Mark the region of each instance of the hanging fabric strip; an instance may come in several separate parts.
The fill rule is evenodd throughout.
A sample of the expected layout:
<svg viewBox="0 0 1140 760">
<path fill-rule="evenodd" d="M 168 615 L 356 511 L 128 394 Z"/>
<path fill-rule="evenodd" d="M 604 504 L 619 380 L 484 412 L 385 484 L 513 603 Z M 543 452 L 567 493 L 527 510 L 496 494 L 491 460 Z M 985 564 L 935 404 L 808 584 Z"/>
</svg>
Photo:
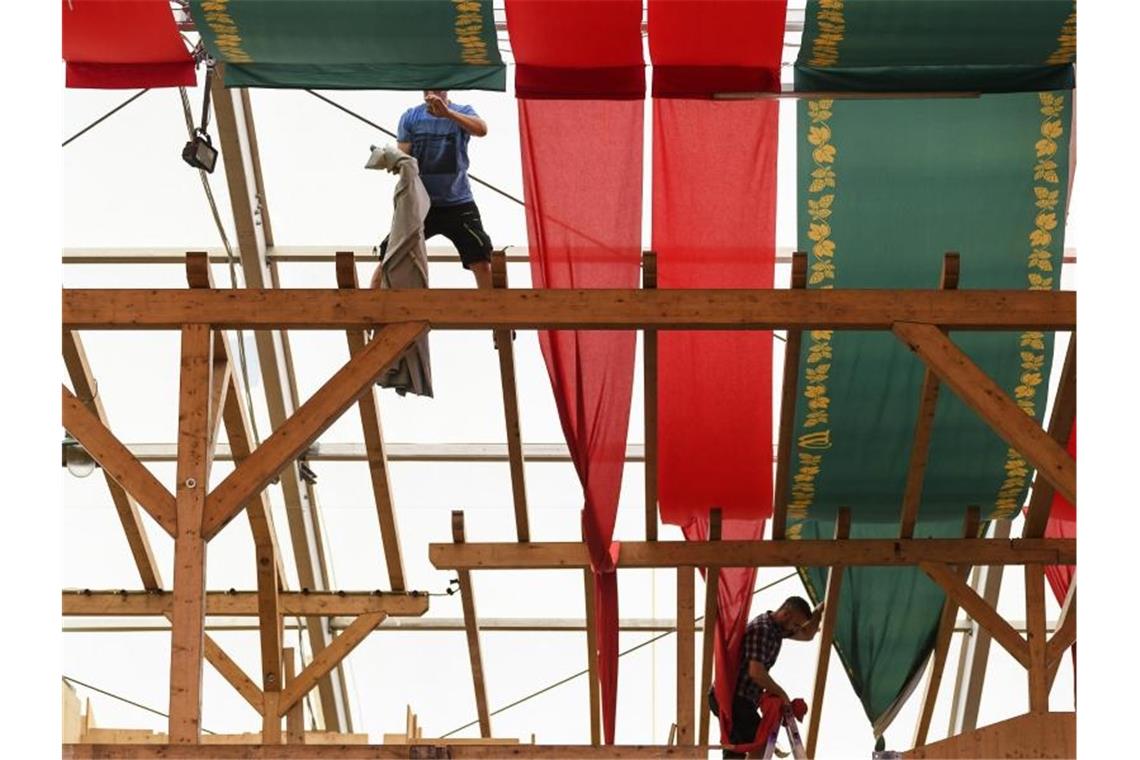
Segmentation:
<svg viewBox="0 0 1140 760">
<path fill-rule="evenodd" d="M 178 31 L 168 0 L 65 0 L 62 4 L 62 48 L 66 66 L 66 87 L 73 88 L 122 89 L 195 86 L 194 62 Z"/>
<path fill-rule="evenodd" d="M 649 47 L 654 66 L 653 237 L 659 288 L 772 288 L 774 271 L 778 102 L 770 100 L 719 102 L 707 99 L 719 94 L 777 90 L 786 8 L 784 0 L 739 0 L 733 1 L 649 0 Z M 771 332 L 658 332 L 658 485 L 661 520 L 681 526 L 686 540 L 707 540 L 709 509 L 722 509 L 722 537 L 727 540 L 761 540 L 772 497 Z M 724 568 L 719 573 L 714 686 L 718 704 L 732 706 L 744 629 L 749 616 L 756 568 Z M 723 744 L 732 730 L 732 709 L 724 709 L 719 716 Z"/>
<path fill-rule="evenodd" d="M 1050 290 L 1059 284 L 1067 191 L 1070 91 L 983 96 L 976 99 L 884 100 L 803 100 L 797 108 L 799 247 L 809 253 L 809 288 L 929 288 L 937 286 L 944 251 L 961 253 L 960 288 Z M 792 466 L 789 473 L 788 538 L 814 539 L 831 537 L 838 507 L 852 509 L 852 538 L 896 537 L 925 366 L 891 334 L 819 330 L 806 334 L 800 365 Z M 854 687 L 877 731 L 884 729 L 912 686 L 930 650 L 945 595 L 916 568 L 848 568 L 838 612 L 836 643 Z M 1012 516 L 1024 501 L 1031 466 L 946 387 L 939 394 L 915 537 L 956 537 L 968 505 L 980 505 L 983 519 Z M 953 340 L 1036 421 L 1043 417 L 1053 334 L 1026 330 L 1019 333 L 954 333 Z M 809 592 L 818 601 L 824 591 L 826 568 L 803 569 Z"/>
<path fill-rule="evenodd" d="M 648 0 L 649 47 L 653 65 L 653 97 L 705 98 L 720 94 L 779 91 L 780 87 L 780 66 L 785 26 L 786 0 Z"/>
<path fill-rule="evenodd" d="M 948 91 L 1007 92 L 1073 88 L 1075 82 L 1073 68 L 1076 52 L 1076 0 L 807 0 L 802 46 L 794 70 L 797 91 Z"/>
<path fill-rule="evenodd" d="M 1075 506 L 1058 493 L 1054 494 L 1045 532 L 1046 538 L 1065 538 L 1076 539 L 1077 530 Z M 1057 602 L 1063 605 L 1076 570 L 1076 566 L 1052 565 L 1046 567 L 1045 573 Z M 1075 422 L 1067 446 L 1068 453 L 1076 460 L 1076 427 Z"/>
<path fill-rule="evenodd" d="M 645 93 L 645 77 L 641 32 L 642 5 L 638 0 L 506 0 L 506 12 L 509 35 L 515 62 L 515 88 L 517 97 L 531 99 L 642 99 Z"/>
<path fill-rule="evenodd" d="M 506 0 L 506 12 L 516 62 L 524 188 L 533 285 L 537 288 L 637 288 L 640 279 L 644 101 L 644 66 L 641 54 L 641 0 Z M 539 336 L 564 435 L 583 490 L 582 533 L 590 554 L 596 589 L 597 657 L 605 743 L 614 743 L 618 666 L 618 607 L 616 561 L 619 546 L 612 541 L 625 456 L 634 367 L 635 335 L 633 331 L 561 331 L 540 331 Z"/>
<path fill-rule="evenodd" d="M 424 89 L 505 90 L 505 68 L 499 53 L 491 0 L 191 0 L 191 11 L 209 55 L 224 63 L 226 87 L 419 90 Z"/>
</svg>

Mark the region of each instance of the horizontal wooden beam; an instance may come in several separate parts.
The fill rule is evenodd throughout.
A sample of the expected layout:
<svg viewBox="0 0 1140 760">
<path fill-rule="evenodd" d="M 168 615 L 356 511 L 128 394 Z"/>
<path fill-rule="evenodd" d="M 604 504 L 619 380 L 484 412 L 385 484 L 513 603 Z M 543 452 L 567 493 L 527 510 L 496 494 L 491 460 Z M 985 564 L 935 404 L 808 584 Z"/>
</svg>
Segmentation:
<svg viewBox="0 0 1140 760">
<path fill-rule="evenodd" d="M 704 758 L 717 746 L 587 745 L 539 745 L 491 743 L 484 745 L 462 743 L 450 745 L 442 741 L 438 745 L 428 744 L 406 745 L 388 744 L 378 745 L 332 744 L 237 745 L 223 744 L 183 745 L 113 744 L 62 744 L 62 757 L 66 760 L 83 760 L 99 758 L 122 758 L 126 760 L 146 758 L 163 758 L 227 760 L 277 760 L 334 758 L 344 760 L 404 759 L 418 757 L 443 757 L 455 759 L 554 758 L 569 760 L 584 760 L 596 758 L 652 758 L 671 757 Z"/>
<path fill-rule="evenodd" d="M 391 616 L 420 616 L 427 612 L 429 601 L 426 593 L 356 592 L 283 592 L 279 593 L 279 608 L 281 616 L 346 616 L 381 612 Z M 62 591 L 62 614 L 66 616 L 160 616 L 170 612 L 173 601 L 173 592 L 111 591 L 83 591 Z M 215 592 L 206 593 L 206 616 L 259 616 L 257 591 Z"/>
<path fill-rule="evenodd" d="M 62 296 L 62 320 L 64 329 L 178 329 L 184 323 L 205 322 L 224 329 L 360 329 L 398 322 L 427 322 L 434 329 L 719 329 L 820 329 L 889 330 L 895 322 L 925 323 L 948 329 L 981 330 L 1074 330 L 1077 322 L 1074 291 L 813 290 L 713 289 L 608 290 L 526 289 L 344 291 L 333 289 L 174 290 L 170 289 L 64 289 Z"/>
<path fill-rule="evenodd" d="M 385 443 L 388 462 L 510 462 L 509 446 L 504 443 Z M 364 442 L 347 443 L 321 442 L 308 448 L 300 456 L 309 462 L 323 462 L 370 461 Z M 523 443 L 522 456 L 527 463 L 563 463 L 572 461 L 566 443 Z M 172 443 L 124 443 L 128 451 L 142 462 L 176 462 L 176 446 Z M 626 444 L 625 462 L 645 462 L 645 447 L 641 444 Z M 234 461 L 234 454 L 229 444 L 221 443 L 216 446 L 214 461 Z"/>
<path fill-rule="evenodd" d="M 1075 564 L 1076 544 L 1075 539 L 921 539 L 901 540 L 850 539 L 846 540 L 811 540 L 780 542 L 730 541 L 706 542 L 621 542 L 617 566 L 623 568 L 680 567 L 823 567 L 838 564 L 853 566 L 880 565 L 916 565 L 922 563 L 966 563 L 978 565 L 1018 565 L 1030 563 Z M 581 542 L 520 543 L 429 544 L 429 559 L 437 569 L 552 569 L 589 567 L 588 552 Z"/>
</svg>

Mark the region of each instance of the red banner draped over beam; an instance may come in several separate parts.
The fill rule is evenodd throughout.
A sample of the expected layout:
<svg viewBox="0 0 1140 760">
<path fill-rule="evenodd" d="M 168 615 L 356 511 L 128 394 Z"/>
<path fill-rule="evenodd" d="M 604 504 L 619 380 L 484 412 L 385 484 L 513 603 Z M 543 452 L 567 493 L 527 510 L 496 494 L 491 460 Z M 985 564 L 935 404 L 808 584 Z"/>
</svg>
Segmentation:
<svg viewBox="0 0 1140 760">
<path fill-rule="evenodd" d="M 539 288 L 637 288 L 640 274 L 644 108 L 645 89 L 640 30 L 641 0 L 506 0 L 507 21 L 515 58 L 525 199 L 533 284 Z M 584 491 L 582 532 L 589 551 L 596 584 L 597 657 L 605 743 L 614 743 L 618 663 L 618 601 L 613 536 L 624 461 L 634 366 L 635 333 L 631 331 L 540 331 L 540 342 L 568 447 Z"/>
<path fill-rule="evenodd" d="M 194 62 L 179 33 L 168 0 L 65 0 L 62 4 L 62 38 L 63 56 L 67 64 L 66 87 L 73 88 L 127 89 L 184 86 L 196 86 Z"/>
<path fill-rule="evenodd" d="M 772 287 L 774 277 L 778 102 L 769 100 L 723 102 L 706 99 L 717 93 L 778 89 L 786 2 L 771 0 L 649 0 L 649 44 L 654 67 L 653 198 L 653 248 L 658 254 L 658 288 Z M 770 332 L 670 332 L 658 334 L 658 378 L 659 500 L 663 522 L 680 525 L 687 540 L 706 540 L 710 508 L 722 509 L 722 537 L 728 540 L 759 540 L 772 509 L 772 340 Z M 748 620 L 756 568 L 726 568 L 720 572 L 715 648 L 715 689 L 720 711 L 722 745 L 729 743 L 732 705 L 744 628 Z"/>
<path fill-rule="evenodd" d="M 1077 527 L 1075 506 L 1059 494 L 1055 494 L 1052 502 L 1049 519 L 1044 533 L 1047 538 L 1077 538 Z M 1063 606 L 1077 568 L 1071 565 L 1052 565 L 1045 568 L 1046 577 L 1059 604 Z M 1076 460 L 1076 426 L 1074 422 L 1067 448 L 1068 452 Z M 1071 649 L 1075 670 L 1076 664 L 1076 644 Z"/>
</svg>

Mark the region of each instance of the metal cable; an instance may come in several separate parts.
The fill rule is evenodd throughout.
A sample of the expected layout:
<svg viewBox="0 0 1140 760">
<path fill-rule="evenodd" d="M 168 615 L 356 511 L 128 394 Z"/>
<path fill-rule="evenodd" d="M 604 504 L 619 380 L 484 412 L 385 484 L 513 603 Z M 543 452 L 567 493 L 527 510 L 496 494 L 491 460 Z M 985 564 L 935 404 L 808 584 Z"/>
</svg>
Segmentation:
<svg viewBox="0 0 1140 760">
<path fill-rule="evenodd" d="M 310 89 L 306 89 L 306 92 L 351 116 L 369 125 L 394 139 L 399 139 L 396 134 L 361 115 L 356 113 L 344 106 Z M 484 186 L 521 206 L 525 206 L 524 201 L 513 195 L 481 179 L 473 174 L 468 173 L 468 177 L 473 181 Z"/>
<path fill-rule="evenodd" d="M 157 715 L 167 718 L 169 718 L 169 714 L 160 711 L 116 694 L 83 682 L 63 674 L 62 678 L 70 683 L 80 686 Z M 203 727 L 201 730 L 205 733 L 214 734 L 216 733 Z"/>
<path fill-rule="evenodd" d="M 543 694 L 588 673 L 589 668 L 575 673 L 489 713 L 490 716 L 496 715 Z M 676 633 L 676 628 L 659 634 L 618 654 L 619 658 L 643 648 L 665 637 Z M 753 591 L 753 596 L 782 582 L 797 576 L 798 574 L 793 572 L 759 588 Z M 441 735 L 440 739 L 446 738 L 479 723 L 477 719 Z M 694 622 L 704 620 L 704 614 L 695 618 Z"/>
<path fill-rule="evenodd" d="M 231 287 L 237 290 L 237 261 L 225 230 L 209 180 L 207 172 L 199 167 L 198 171 L 215 224 L 226 252 Z M 244 332 L 238 328 L 238 354 L 240 367 L 255 447 L 260 445 L 261 441 L 257 426 L 255 409 L 250 389 L 250 382 L 244 340 Z M 179 87 L 185 121 L 189 137 L 193 139 L 195 135 L 195 127 L 188 96 L 184 87 Z M 205 87 L 209 87 L 208 79 Z"/>
<path fill-rule="evenodd" d="M 150 87 L 141 90 L 87 126 L 64 141 L 61 147 L 65 147 L 78 138 L 119 111 L 144 94 L 149 91 Z"/>
</svg>

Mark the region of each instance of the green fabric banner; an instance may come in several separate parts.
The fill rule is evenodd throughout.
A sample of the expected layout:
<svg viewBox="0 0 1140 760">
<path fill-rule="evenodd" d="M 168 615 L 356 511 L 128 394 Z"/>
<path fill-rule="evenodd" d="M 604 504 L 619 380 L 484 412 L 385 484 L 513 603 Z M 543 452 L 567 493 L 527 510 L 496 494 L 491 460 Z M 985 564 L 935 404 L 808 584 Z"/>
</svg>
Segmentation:
<svg viewBox="0 0 1140 760">
<path fill-rule="evenodd" d="M 945 251 L 961 253 L 960 289 L 1053 289 L 1059 282 L 1068 181 L 1071 91 L 1055 91 L 955 99 L 891 100 L 802 100 L 798 108 L 798 173 L 799 247 L 809 254 L 809 288 L 936 288 Z M 890 333 L 815 331 L 805 334 L 800 366 L 787 530 L 789 539 L 831 538 L 838 507 L 851 508 L 854 538 L 896 538 L 924 374 L 924 364 Z M 883 730 L 929 654 L 944 595 L 918 568 L 859 568 L 846 570 L 835 642 L 871 722 Z M 1032 468 L 945 386 L 939 394 L 915 538 L 960 536 L 967 506 L 979 505 L 983 520 L 1011 516 L 1023 502 Z M 1029 331 L 1018 333 L 955 332 L 951 338 L 1030 415 L 1040 422 L 1046 401 L 1053 334 Z M 813 568 L 803 573 L 812 597 L 822 598 L 827 571 Z"/>
<path fill-rule="evenodd" d="M 505 68 L 498 51 L 491 0 L 191 0 L 191 11 L 209 55 L 225 64 L 225 85 L 231 87 L 418 90 L 423 89 L 460 89 L 505 90 Z"/>
<path fill-rule="evenodd" d="M 795 87 L 802 91 L 954 91 L 1007 92 L 1073 88 L 1073 67 L 1076 51 L 1076 0 L 808 0 L 802 46 L 795 67 Z"/>
</svg>

